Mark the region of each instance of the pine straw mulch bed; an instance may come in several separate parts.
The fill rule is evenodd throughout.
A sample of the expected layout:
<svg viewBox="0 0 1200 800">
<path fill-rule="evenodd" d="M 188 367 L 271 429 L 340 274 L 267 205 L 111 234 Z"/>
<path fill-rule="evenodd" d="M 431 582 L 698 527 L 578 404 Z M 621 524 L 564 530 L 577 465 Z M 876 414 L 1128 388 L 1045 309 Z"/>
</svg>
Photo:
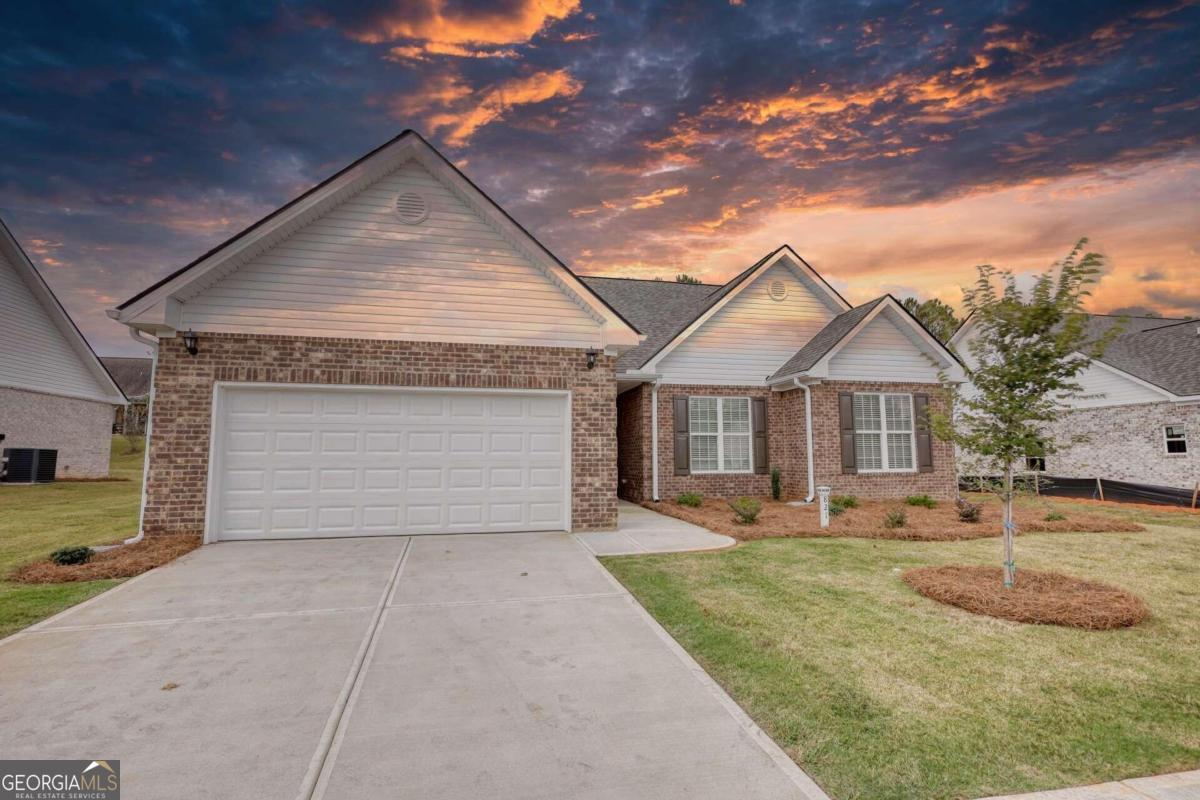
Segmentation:
<svg viewBox="0 0 1200 800">
<path fill-rule="evenodd" d="M 1148 608 L 1140 598 L 1115 586 L 1076 578 L 1057 573 L 1021 569 L 1017 571 L 1013 588 L 1004 589 L 1001 567 L 945 565 L 915 568 L 902 572 L 901 579 L 920 594 L 935 601 L 955 606 L 972 613 L 1024 623 L 1058 625 L 1094 630 L 1109 630 L 1137 625 L 1148 616 Z"/>
<path fill-rule="evenodd" d="M 89 562 L 83 564 L 64 566 L 57 565 L 48 560 L 33 562 L 18 568 L 9 576 L 10 580 L 22 583 L 61 583 L 132 577 L 169 562 L 199 547 L 201 543 L 201 536 L 165 535 L 148 537 L 137 543 L 95 553 Z"/>
<path fill-rule="evenodd" d="M 681 519 L 742 541 L 781 537 L 849 537 L 917 541 L 949 541 L 996 537 L 1001 535 L 1001 511 L 997 504 L 984 504 L 981 521 L 974 523 L 961 522 L 953 501 L 941 501 L 935 509 L 907 505 L 902 501 L 859 501 L 859 506 L 832 517 L 829 528 L 820 528 L 817 504 L 801 507 L 791 506 L 784 502 L 763 500 L 763 508 L 755 524 L 745 525 L 735 522 L 733 512 L 723 498 L 706 498 L 700 508 L 681 506 L 672 500 L 643 504 L 647 508 Z M 1019 507 L 1014 511 L 1019 533 L 1049 532 L 1142 532 L 1146 528 L 1127 520 L 1088 512 L 1069 513 L 1066 520 L 1048 521 L 1042 519 L 1047 513 L 1045 509 Z M 903 528 L 888 529 L 882 526 L 887 511 L 904 509 L 908 521 Z"/>
</svg>

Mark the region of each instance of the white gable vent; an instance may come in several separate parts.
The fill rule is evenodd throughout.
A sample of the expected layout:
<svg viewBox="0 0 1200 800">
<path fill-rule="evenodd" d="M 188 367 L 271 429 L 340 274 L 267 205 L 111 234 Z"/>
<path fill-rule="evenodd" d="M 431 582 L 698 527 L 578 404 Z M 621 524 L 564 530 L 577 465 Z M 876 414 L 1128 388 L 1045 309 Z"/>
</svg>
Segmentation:
<svg viewBox="0 0 1200 800">
<path fill-rule="evenodd" d="M 772 280 L 769 284 L 767 289 L 768 295 L 771 299 L 777 302 L 783 301 L 788 295 L 788 289 L 785 283 L 781 280 Z"/>
<path fill-rule="evenodd" d="M 402 192 L 397 197 L 395 203 L 396 212 L 400 220 L 405 224 L 414 225 L 421 223 L 428 217 L 429 211 L 428 202 L 424 195 L 416 192 Z"/>
</svg>

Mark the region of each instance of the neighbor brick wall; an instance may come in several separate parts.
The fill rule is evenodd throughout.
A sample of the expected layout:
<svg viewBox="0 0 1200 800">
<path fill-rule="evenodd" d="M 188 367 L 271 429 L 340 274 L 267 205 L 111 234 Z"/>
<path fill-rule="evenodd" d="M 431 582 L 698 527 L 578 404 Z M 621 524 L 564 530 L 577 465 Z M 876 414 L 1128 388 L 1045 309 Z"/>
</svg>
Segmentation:
<svg viewBox="0 0 1200 800">
<path fill-rule="evenodd" d="M 38 448 L 58 450 L 56 477 L 60 479 L 76 477 L 104 477 L 108 475 L 114 413 L 115 407 L 107 403 L 0 387 L 0 432 L 6 436 L 0 448 Z"/>
<path fill-rule="evenodd" d="M 953 444 L 932 437 L 934 471 L 925 473 L 881 473 L 843 474 L 841 468 L 838 396 L 839 392 L 869 392 L 924 393 L 929 395 L 930 412 L 947 413 L 949 406 L 949 396 L 938 384 L 901 383 L 831 382 L 815 385 L 812 390 L 814 429 L 814 470 L 817 485 L 829 485 L 836 494 L 853 494 L 865 499 L 884 499 L 915 494 L 927 494 L 938 499 L 951 499 L 957 496 L 957 471 Z"/>
<path fill-rule="evenodd" d="M 1047 474 L 1060 477 L 1098 478 L 1188 489 L 1193 489 L 1200 478 L 1200 405 L 1183 405 L 1164 402 L 1077 410 L 1065 414 L 1050 428 L 1057 439 L 1065 442 L 1075 435 L 1088 436 L 1088 441 L 1070 445 L 1046 459 Z M 1188 454 L 1165 454 L 1163 428 L 1167 425 L 1184 425 L 1188 436 Z"/>
<path fill-rule="evenodd" d="M 163 339 L 159 345 L 144 527 L 147 534 L 198 533 L 203 530 L 213 387 L 214 381 L 441 387 L 572 390 L 572 515 L 574 530 L 614 528 L 617 520 L 616 391 L 613 357 L 599 356 L 594 370 L 587 370 L 585 352 L 577 349 L 234 334 L 201 333 L 198 356 L 188 356 L 180 339 Z"/>
</svg>

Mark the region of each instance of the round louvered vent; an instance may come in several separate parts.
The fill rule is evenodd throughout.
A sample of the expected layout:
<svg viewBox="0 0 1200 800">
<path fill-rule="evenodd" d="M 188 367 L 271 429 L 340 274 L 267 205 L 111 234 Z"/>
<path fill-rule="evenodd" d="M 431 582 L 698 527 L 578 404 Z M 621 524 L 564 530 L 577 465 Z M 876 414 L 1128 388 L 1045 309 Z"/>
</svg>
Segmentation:
<svg viewBox="0 0 1200 800">
<path fill-rule="evenodd" d="M 772 280 L 768 287 L 768 294 L 771 299 L 775 301 L 782 301 L 787 297 L 788 291 L 786 284 L 780 280 Z"/>
<path fill-rule="evenodd" d="M 429 214 L 428 202 L 424 196 L 415 192 L 403 192 L 397 196 L 395 203 L 396 212 L 400 220 L 407 224 L 414 225 L 423 222 Z"/>
</svg>

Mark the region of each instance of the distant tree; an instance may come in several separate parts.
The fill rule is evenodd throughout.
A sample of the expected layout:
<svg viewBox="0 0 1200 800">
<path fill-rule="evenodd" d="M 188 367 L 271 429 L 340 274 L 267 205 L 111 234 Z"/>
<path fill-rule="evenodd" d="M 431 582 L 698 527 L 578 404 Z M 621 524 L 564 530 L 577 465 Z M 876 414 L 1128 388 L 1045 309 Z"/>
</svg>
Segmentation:
<svg viewBox="0 0 1200 800">
<path fill-rule="evenodd" d="M 1003 477 L 1000 486 L 994 490 L 1003 502 L 1004 586 L 1012 587 L 1015 573 L 1013 542 L 1015 527 L 1013 520 L 1014 474 L 1027 457 L 1045 457 L 1066 444 L 1056 438 L 1049 425 L 1068 410 L 1066 400 L 1083 392 L 1076 378 L 1120 330 L 1117 325 L 1098 341 L 1089 341 L 1082 303 L 1103 266 L 1103 257 L 1095 252 L 1081 253 L 1088 240 L 1081 239 L 1067 257 L 1036 278 L 1031 291 L 1022 295 L 1012 273 L 986 265 L 978 267 L 978 278 L 973 288 L 964 289 L 964 303 L 976 326 L 968 347 L 973 357 L 967 371 L 971 389 L 956 396 L 953 414 L 931 413 L 934 433 L 975 455 Z"/>
<path fill-rule="evenodd" d="M 902 305 L 911 313 L 943 344 L 947 343 L 960 324 L 960 320 L 956 316 L 952 307 L 936 298 L 932 298 L 922 302 L 913 297 L 907 297 L 902 300 Z"/>
<path fill-rule="evenodd" d="M 698 285 L 703 282 L 699 279 L 684 273 L 676 274 L 675 282 L 685 284 L 693 284 Z"/>
</svg>

